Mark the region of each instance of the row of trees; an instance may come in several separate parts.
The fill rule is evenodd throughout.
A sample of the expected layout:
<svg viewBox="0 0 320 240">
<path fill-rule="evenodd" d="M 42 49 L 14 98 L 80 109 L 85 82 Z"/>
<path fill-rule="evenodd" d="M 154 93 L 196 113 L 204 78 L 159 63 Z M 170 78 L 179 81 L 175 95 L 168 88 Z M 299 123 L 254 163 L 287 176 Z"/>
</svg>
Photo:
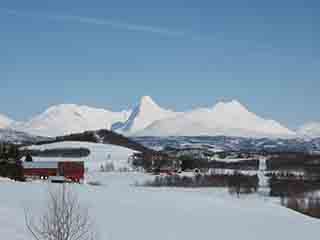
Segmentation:
<svg viewBox="0 0 320 240">
<path fill-rule="evenodd" d="M 145 182 L 142 186 L 159 187 L 185 187 L 189 188 L 212 187 L 227 187 L 230 193 L 239 196 L 242 194 L 247 194 L 257 192 L 259 185 L 259 179 L 257 175 L 251 176 L 238 173 L 232 174 L 226 174 L 204 175 L 197 175 L 193 177 L 175 175 L 169 176 L 158 176 L 153 180 Z"/>
<path fill-rule="evenodd" d="M 286 207 L 298 212 L 306 215 L 309 216 L 320 219 L 320 198 L 317 194 L 310 194 L 297 195 L 293 195 L 286 197 L 282 197 L 281 200 L 281 204 Z"/>
</svg>

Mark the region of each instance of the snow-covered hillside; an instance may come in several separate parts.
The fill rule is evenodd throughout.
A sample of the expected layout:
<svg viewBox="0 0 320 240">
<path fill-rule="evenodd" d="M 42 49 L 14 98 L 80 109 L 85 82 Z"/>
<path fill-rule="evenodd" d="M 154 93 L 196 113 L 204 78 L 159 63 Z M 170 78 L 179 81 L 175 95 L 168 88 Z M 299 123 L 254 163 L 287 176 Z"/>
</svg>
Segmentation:
<svg viewBox="0 0 320 240">
<path fill-rule="evenodd" d="M 82 132 L 88 130 L 106 129 L 110 129 L 112 124 L 119 121 L 124 121 L 127 119 L 130 112 L 125 111 L 121 112 L 112 112 L 107 110 L 101 109 L 92 108 L 85 106 L 80 106 L 72 104 L 64 104 L 51 107 L 41 114 L 33 118 L 29 121 L 25 123 L 16 124 L 12 126 L 12 128 L 27 132 L 32 134 L 44 136 L 50 136 L 50 137 L 74 133 Z"/>
<path fill-rule="evenodd" d="M 280 204 L 256 195 L 245 197 L 239 199 L 228 194 L 227 190 L 219 189 L 197 189 L 157 188 L 135 187 L 135 182 L 141 182 L 151 176 L 136 173 L 122 174 L 90 173 L 89 180 L 101 182 L 102 186 L 96 186 L 72 184 L 68 185 L 79 197 L 81 203 L 88 208 L 90 215 L 95 224 L 100 239 L 122 240 L 126 239 L 135 240 L 181 240 L 207 239 L 240 240 L 277 240 L 283 239 L 288 240 L 315 239 L 319 238 L 319 221 L 280 206 Z M 12 240 L 19 240 L 32 239 L 25 226 L 24 213 L 26 209 L 32 211 L 33 216 L 38 216 L 44 209 L 49 188 L 60 187 L 62 185 L 45 184 L 36 182 L 28 183 L 18 183 L 10 181 L 1 181 L 0 188 L 1 193 L 0 202 L 0 233 L 1 239 Z"/>
<path fill-rule="evenodd" d="M 234 100 L 230 102 L 219 102 L 212 108 L 206 108 L 198 109 L 179 115 L 175 117 L 157 121 L 143 130 L 137 133 L 138 136 L 197 136 L 201 135 L 214 136 L 220 135 L 231 136 L 256 137 L 293 137 L 297 136 L 294 132 L 282 126 L 276 121 L 264 119 L 247 110 L 244 106 L 237 101 Z"/>
<path fill-rule="evenodd" d="M 1 114 L 0 115 L 0 129 L 6 128 L 10 126 L 11 123 L 12 125 L 13 121 L 14 120 L 12 120 L 6 116 Z"/>
<path fill-rule="evenodd" d="M 173 117 L 178 115 L 178 113 L 168 110 L 162 108 L 152 100 L 152 98 L 148 96 L 142 97 L 140 102 L 133 110 L 128 120 L 122 124 L 118 123 L 113 126 L 112 129 L 120 133 L 127 135 L 131 135 L 146 128 L 156 121 Z"/>
<path fill-rule="evenodd" d="M 314 138 L 320 137 L 320 122 L 314 122 L 306 124 L 299 129 L 298 132 L 301 136 L 305 136 L 309 137 Z"/>
<path fill-rule="evenodd" d="M 35 157 L 33 161 L 77 161 L 81 160 L 85 162 L 85 167 L 91 171 L 96 171 L 100 169 L 101 165 L 105 165 L 106 163 L 111 164 L 115 167 L 116 170 L 121 168 L 125 168 L 130 169 L 131 167 L 129 163 L 129 159 L 135 151 L 130 149 L 118 146 L 106 144 L 98 144 L 82 142 L 62 142 L 58 143 L 50 144 L 38 146 L 31 146 L 27 148 L 30 149 L 37 150 L 56 149 L 85 148 L 90 150 L 90 156 L 83 158 L 75 158 L 71 159 L 65 158 L 62 159 L 58 158 L 51 158 Z"/>
</svg>

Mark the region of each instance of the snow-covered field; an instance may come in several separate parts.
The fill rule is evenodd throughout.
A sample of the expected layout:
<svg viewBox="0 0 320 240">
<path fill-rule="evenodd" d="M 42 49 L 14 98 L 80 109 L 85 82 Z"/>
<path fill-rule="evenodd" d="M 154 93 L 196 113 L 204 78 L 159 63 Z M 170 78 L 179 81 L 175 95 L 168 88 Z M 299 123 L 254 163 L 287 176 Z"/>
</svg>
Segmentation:
<svg viewBox="0 0 320 240">
<path fill-rule="evenodd" d="M 264 199 L 255 195 L 238 199 L 229 195 L 224 189 L 172 189 L 162 188 L 158 189 L 132 186 L 136 181 L 140 182 L 150 177 L 140 173 L 103 173 L 93 172 L 89 175 L 91 180 L 97 180 L 105 185 L 97 187 L 86 185 L 70 185 L 78 193 L 80 200 L 89 207 L 91 214 L 95 221 L 101 239 L 121 240 L 126 239 L 153 239 L 158 240 L 170 239 L 174 240 L 181 239 L 186 240 L 202 239 L 240 239 L 251 240 L 288 239 L 292 240 L 299 239 L 317 239 L 320 221 L 304 216 L 279 206 L 277 202 Z M 0 233 L 1 239 L 12 240 L 22 240 L 31 239 L 24 226 L 24 208 L 33 209 L 35 213 L 41 209 L 50 184 L 46 184 L 38 182 L 28 183 L 15 183 L 2 181 L 0 185 L 1 196 L 0 201 Z"/>
<path fill-rule="evenodd" d="M 110 154 L 113 161 L 121 160 L 131 154 L 130 150 L 112 146 L 84 144 L 90 146 L 93 154 L 85 160 L 90 167 L 86 177 L 88 182 L 100 182 L 102 186 L 92 186 L 88 184 L 78 185 L 67 185 L 78 194 L 80 200 L 84 205 L 89 207 L 90 213 L 96 224 L 97 230 L 102 240 L 122 240 L 126 239 L 149 240 L 167 240 L 222 239 L 253 240 L 288 239 L 292 240 L 309 239 L 317 239 L 319 234 L 320 221 L 302 215 L 280 206 L 277 200 L 257 195 L 246 196 L 239 199 L 228 194 L 227 190 L 221 189 L 192 189 L 136 187 L 134 183 L 141 183 L 153 177 L 142 173 L 104 173 L 96 171 L 95 167 L 105 160 L 106 155 Z M 31 209 L 34 216 L 42 210 L 49 188 L 61 186 L 42 182 L 17 183 L 2 178 L 0 182 L 0 239 L 11 240 L 23 240 L 32 239 L 25 228 L 24 217 L 24 209 Z M 79 146 L 78 143 L 64 143 L 63 145 Z M 58 144 L 50 147 L 62 147 Z"/>
</svg>

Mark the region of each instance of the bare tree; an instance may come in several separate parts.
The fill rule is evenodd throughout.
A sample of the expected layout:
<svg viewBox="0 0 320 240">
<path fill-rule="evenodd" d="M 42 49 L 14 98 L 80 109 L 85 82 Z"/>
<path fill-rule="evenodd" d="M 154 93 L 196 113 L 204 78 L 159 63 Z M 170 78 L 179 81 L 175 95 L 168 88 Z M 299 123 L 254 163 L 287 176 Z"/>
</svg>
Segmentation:
<svg viewBox="0 0 320 240">
<path fill-rule="evenodd" d="M 64 183 L 63 185 L 54 191 L 50 190 L 44 212 L 38 217 L 31 216 L 28 211 L 25 211 L 25 220 L 28 231 L 30 232 L 35 240 L 94 240 L 96 237 L 93 228 L 93 224 L 89 216 L 87 208 L 82 207 L 76 194 L 69 189 Z"/>
</svg>

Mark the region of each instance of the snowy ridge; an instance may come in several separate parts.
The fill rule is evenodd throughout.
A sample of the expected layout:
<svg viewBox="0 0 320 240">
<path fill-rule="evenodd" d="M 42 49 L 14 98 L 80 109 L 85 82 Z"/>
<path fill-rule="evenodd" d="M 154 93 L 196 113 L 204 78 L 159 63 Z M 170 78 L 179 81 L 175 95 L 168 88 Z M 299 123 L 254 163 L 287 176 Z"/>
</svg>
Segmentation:
<svg viewBox="0 0 320 240">
<path fill-rule="evenodd" d="M 110 129 L 113 123 L 119 121 L 125 121 L 130 113 L 125 111 L 121 112 L 112 112 L 107 110 L 87 107 L 88 106 L 80 106 L 72 104 L 64 104 L 51 107 L 43 113 L 33 118 L 27 122 L 14 125 L 13 128 L 33 134 L 37 135 L 46 136 L 55 136 L 68 134 L 82 132 L 88 130 L 106 129 Z"/>
<path fill-rule="evenodd" d="M 217 136 L 221 135 L 230 136 L 257 137 L 293 137 L 297 136 L 294 132 L 284 127 L 276 121 L 264 119 L 250 112 L 241 104 L 237 101 L 234 100 L 230 102 L 219 102 L 212 108 L 204 108 L 198 109 L 176 116 L 176 117 L 155 122 L 144 130 L 135 134 L 138 136 L 198 136 L 202 135 L 211 136 Z"/>
</svg>

